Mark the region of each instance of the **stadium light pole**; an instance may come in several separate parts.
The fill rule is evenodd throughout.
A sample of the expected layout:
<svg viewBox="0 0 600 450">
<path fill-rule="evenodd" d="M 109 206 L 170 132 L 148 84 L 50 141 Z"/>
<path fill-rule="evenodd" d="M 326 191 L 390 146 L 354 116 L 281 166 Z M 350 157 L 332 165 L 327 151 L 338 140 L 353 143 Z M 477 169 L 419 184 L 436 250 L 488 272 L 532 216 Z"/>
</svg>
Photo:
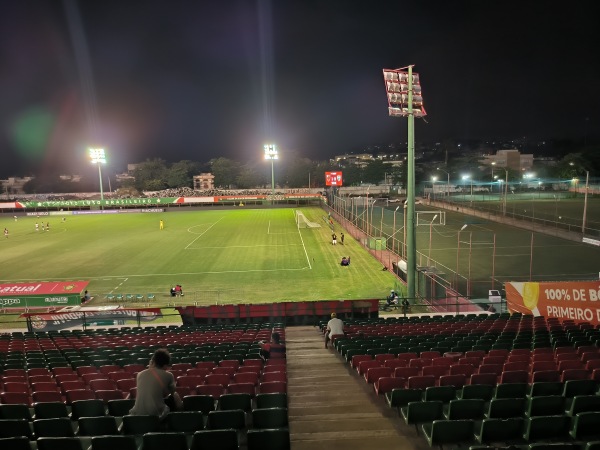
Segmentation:
<svg viewBox="0 0 600 450">
<path fill-rule="evenodd" d="M 264 156 L 265 160 L 271 160 L 271 179 L 272 197 L 272 201 L 274 201 L 275 190 L 274 173 L 274 160 L 278 160 L 278 152 L 274 144 L 264 144 Z"/>
<path fill-rule="evenodd" d="M 508 181 L 508 169 L 505 168 L 505 176 L 504 189 L 503 208 L 503 215 L 506 215 L 507 201 Z"/>
<path fill-rule="evenodd" d="M 434 202 L 435 200 L 435 183 L 437 180 L 437 176 L 433 176 L 431 177 L 432 185 L 432 195 Z"/>
<path fill-rule="evenodd" d="M 456 262 L 455 283 L 455 288 L 457 292 L 458 290 L 458 284 L 459 264 L 460 244 L 460 235 L 463 230 L 468 226 L 468 224 L 464 224 L 458 232 L 457 243 L 457 257 Z"/>
<path fill-rule="evenodd" d="M 393 240 L 392 238 L 393 252 L 395 249 L 394 242 L 396 238 L 395 239 L 396 227 L 396 213 L 400 207 L 400 205 L 398 205 L 394 211 L 393 218 L 393 228 L 392 233 Z"/>
<path fill-rule="evenodd" d="M 430 223 L 429 243 L 428 262 L 427 261 L 428 268 L 430 265 L 430 260 L 432 244 L 432 231 L 433 223 L 438 216 L 436 213 L 432 219 Z"/>
<path fill-rule="evenodd" d="M 414 117 L 424 117 L 426 112 L 423 106 L 423 99 L 421 93 L 421 88 L 418 74 L 413 72 L 413 65 L 398 69 L 383 69 L 384 80 L 388 102 L 388 114 L 393 117 L 407 117 L 408 126 L 407 187 L 407 222 L 407 294 L 409 299 L 416 299 L 416 230 L 415 199 L 415 156 Z"/>
<path fill-rule="evenodd" d="M 449 189 L 450 183 L 450 172 L 447 171 L 438 167 L 436 170 L 441 171 L 447 174 L 447 183 L 446 192 L 448 198 L 450 193 Z"/>
<path fill-rule="evenodd" d="M 589 171 L 586 170 L 586 181 L 585 186 L 584 201 L 584 205 L 582 223 L 582 234 L 585 234 L 586 223 L 587 209 L 588 198 L 589 182 Z"/>
<path fill-rule="evenodd" d="M 98 166 L 99 176 L 99 185 L 101 197 L 101 207 L 103 207 L 104 196 L 103 192 L 102 175 L 101 168 L 102 164 L 106 164 L 106 159 L 105 150 L 102 148 L 89 148 L 89 154 L 92 164 L 96 164 Z"/>
</svg>

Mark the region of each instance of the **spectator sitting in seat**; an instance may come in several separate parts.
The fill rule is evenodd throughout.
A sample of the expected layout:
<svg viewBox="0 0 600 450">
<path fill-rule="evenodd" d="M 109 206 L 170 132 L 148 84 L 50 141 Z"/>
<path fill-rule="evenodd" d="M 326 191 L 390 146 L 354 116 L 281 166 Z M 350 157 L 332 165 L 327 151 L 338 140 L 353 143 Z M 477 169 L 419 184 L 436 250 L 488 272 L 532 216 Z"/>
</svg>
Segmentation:
<svg viewBox="0 0 600 450">
<path fill-rule="evenodd" d="M 281 343 L 279 333 L 274 332 L 271 336 L 271 342 L 261 341 L 259 342 L 260 348 L 260 354 L 263 359 L 276 358 L 285 358 L 286 349 L 285 345 Z"/>
</svg>

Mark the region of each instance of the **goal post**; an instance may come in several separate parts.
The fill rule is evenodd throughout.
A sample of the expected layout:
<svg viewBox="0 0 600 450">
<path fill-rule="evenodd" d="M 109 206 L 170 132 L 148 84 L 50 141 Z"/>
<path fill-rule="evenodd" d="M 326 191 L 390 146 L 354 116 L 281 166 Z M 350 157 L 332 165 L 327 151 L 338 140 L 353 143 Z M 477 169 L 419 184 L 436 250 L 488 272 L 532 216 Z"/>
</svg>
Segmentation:
<svg viewBox="0 0 600 450">
<path fill-rule="evenodd" d="M 416 211 L 416 222 L 417 226 L 430 225 L 446 225 L 446 211 Z"/>
<path fill-rule="evenodd" d="M 320 224 L 313 222 L 309 221 L 306 217 L 301 211 L 297 210 L 295 210 L 295 221 L 298 229 L 303 228 L 320 228 L 321 226 Z"/>
</svg>

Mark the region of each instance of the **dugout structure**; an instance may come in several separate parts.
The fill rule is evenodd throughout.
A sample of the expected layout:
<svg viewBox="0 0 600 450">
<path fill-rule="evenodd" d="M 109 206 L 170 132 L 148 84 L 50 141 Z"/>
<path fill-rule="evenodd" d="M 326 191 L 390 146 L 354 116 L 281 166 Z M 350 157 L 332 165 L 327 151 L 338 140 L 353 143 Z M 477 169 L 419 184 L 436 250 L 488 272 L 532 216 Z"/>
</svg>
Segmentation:
<svg viewBox="0 0 600 450">
<path fill-rule="evenodd" d="M 297 210 L 295 212 L 295 221 L 298 229 L 303 228 L 320 228 L 321 226 L 320 224 L 313 222 L 309 221 L 306 217 L 301 211 Z"/>
</svg>

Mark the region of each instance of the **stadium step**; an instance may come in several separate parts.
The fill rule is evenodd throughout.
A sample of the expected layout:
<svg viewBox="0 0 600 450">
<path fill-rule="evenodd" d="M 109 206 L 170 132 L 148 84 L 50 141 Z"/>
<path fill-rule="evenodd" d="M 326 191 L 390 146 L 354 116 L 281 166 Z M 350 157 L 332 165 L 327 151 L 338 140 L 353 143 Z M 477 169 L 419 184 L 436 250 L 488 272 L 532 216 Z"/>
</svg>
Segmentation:
<svg viewBox="0 0 600 450">
<path fill-rule="evenodd" d="M 287 327 L 286 334 L 288 388 L 288 408 L 291 445 L 291 450 L 342 450 L 362 450 L 368 448 L 376 448 L 380 450 L 396 449 L 421 450 L 430 449 L 425 440 L 417 435 L 414 428 L 406 426 L 399 418 L 396 411 L 389 408 L 383 398 L 378 398 L 370 385 L 346 364 L 343 358 L 333 349 L 324 350 L 324 340 L 317 327 Z"/>
</svg>

